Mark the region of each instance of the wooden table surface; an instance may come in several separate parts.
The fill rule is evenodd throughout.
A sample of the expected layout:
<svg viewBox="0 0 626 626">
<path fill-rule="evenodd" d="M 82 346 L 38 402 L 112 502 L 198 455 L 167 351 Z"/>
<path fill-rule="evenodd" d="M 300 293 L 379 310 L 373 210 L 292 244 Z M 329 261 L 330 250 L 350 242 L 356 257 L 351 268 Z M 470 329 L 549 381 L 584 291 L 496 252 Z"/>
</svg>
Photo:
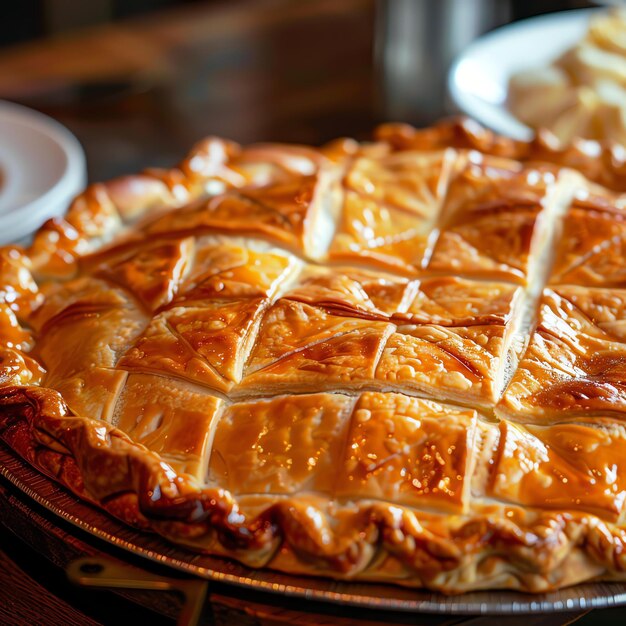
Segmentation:
<svg viewBox="0 0 626 626">
<path fill-rule="evenodd" d="M 374 125 L 385 118 L 384 97 L 379 93 L 373 61 L 375 0 L 258 0 L 254 2 L 214 2 L 0 50 L 0 97 L 22 103 L 47 113 L 71 129 L 81 141 L 87 155 L 90 181 L 101 180 L 149 166 L 167 166 L 177 161 L 198 138 L 215 133 L 245 143 L 268 140 L 318 144 L 343 134 L 365 139 Z M 15 533 L 19 499 L 6 485 L 0 484 L 0 512 L 9 525 L 0 528 L 0 625 L 174 624 L 173 618 L 149 610 L 113 592 L 78 589 L 68 582 L 64 573 L 37 548 L 38 537 L 31 533 L 29 542 L 27 520 L 16 525 L 23 531 Z M 315 607 L 298 601 L 272 602 L 247 592 L 219 589 L 213 593 L 206 624 L 334 624 L 346 626 L 384 622 L 384 618 L 332 607 Z M 431 624 L 467 623 L 473 626 L 560 626 L 574 621 L 581 626 L 593 624 L 626 624 L 626 609 L 578 614 L 501 618 L 437 618 L 415 615 L 394 618 L 394 623 Z"/>
</svg>

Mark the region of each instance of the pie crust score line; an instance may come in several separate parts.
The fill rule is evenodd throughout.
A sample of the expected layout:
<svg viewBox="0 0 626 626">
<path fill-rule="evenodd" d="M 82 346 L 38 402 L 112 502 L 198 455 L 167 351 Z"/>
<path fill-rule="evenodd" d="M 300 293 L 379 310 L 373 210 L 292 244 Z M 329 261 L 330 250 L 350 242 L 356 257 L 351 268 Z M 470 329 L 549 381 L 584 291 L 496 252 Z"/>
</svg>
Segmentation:
<svg viewBox="0 0 626 626">
<path fill-rule="evenodd" d="M 318 150 L 287 146 L 240 147 L 214 138 L 201 143 L 179 167 L 91 186 L 75 200 L 65 219 L 47 222 L 26 251 L 13 245 L 0 250 L 3 300 L 0 304 L 0 430 L 3 440 L 39 469 L 126 522 L 194 548 L 285 571 L 428 587 L 450 593 L 490 587 L 542 592 L 593 578 L 625 579 L 624 532 L 626 477 L 620 467 L 626 435 L 622 421 L 623 316 L 626 294 L 618 290 L 626 166 L 619 150 L 585 141 L 560 151 L 546 134 L 529 145 L 500 138 L 466 120 L 447 122 L 421 132 L 399 124 L 380 127 L 373 145 L 341 140 Z M 591 220 L 603 225 L 608 238 L 572 249 L 567 238 Z M 576 252 L 590 259 L 581 275 Z M 331 226 L 328 236 L 316 237 L 313 231 Z M 582 171 L 592 184 L 561 165 Z"/>
</svg>

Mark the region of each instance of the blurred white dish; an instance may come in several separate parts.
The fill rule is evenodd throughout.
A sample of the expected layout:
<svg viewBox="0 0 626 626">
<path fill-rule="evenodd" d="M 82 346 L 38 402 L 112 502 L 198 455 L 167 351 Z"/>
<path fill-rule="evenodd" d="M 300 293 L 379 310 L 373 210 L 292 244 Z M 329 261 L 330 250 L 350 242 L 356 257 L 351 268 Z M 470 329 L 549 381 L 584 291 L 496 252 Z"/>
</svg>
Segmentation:
<svg viewBox="0 0 626 626">
<path fill-rule="evenodd" d="M 476 40 L 455 60 L 448 74 L 448 90 L 451 100 L 458 109 L 496 131 L 517 139 L 530 139 L 534 133 L 529 127 L 515 118 L 505 107 L 509 80 L 518 71 L 548 66 L 562 53 L 573 45 L 585 35 L 590 17 L 599 9 L 578 9 L 548 14 L 516 22 L 497 29 Z"/>
<path fill-rule="evenodd" d="M 84 152 L 77 139 L 61 124 L 42 114 L 17 104 L 0 101 L 0 244 L 18 241 L 28 236 L 48 218 L 64 213 L 73 197 L 83 188 L 86 182 L 86 168 Z"/>
</svg>

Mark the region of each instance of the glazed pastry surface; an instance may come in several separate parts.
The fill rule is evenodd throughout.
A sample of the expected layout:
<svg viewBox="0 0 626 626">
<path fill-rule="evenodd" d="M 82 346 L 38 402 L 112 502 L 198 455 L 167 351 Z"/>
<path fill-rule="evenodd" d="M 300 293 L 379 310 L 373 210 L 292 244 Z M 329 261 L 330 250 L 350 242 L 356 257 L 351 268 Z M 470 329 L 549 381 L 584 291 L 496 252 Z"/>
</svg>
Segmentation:
<svg viewBox="0 0 626 626">
<path fill-rule="evenodd" d="M 45 223 L 29 247 L 0 248 L 0 437 L 29 462 L 117 517 L 192 548 L 237 559 L 251 566 L 342 578 L 385 581 L 455 593 L 488 587 L 540 592 L 590 579 L 626 579 L 626 167 L 619 152 L 585 141 L 558 152 L 547 135 L 528 145 L 498 137 L 466 120 L 419 130 L 400 125 L 381 126 L 371 144 L 342 139 L 321 148 L 267 144 L 245 147 L 218 139 L 204 140 L 175 170 L 153 170 L 90 187 L 74 201 L 65 218 Z"/>
</svg>

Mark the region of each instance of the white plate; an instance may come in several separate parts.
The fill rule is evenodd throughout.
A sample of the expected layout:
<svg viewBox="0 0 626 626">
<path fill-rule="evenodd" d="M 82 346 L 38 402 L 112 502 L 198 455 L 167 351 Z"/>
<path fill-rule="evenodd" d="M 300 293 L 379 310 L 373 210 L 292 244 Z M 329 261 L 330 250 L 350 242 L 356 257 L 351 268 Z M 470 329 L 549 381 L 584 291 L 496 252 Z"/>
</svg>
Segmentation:
<svg viewBox="0 0 626 626">
<path fill-rule="evenodd" d="M 453 63 L 448 76 L 448 90 L 451 100 L 459 110 L 501 133 L 517 139 L 531 139 L 533 131 L 514 117 L 505 106 L 509 79 L 518 71 L 550 65 L 559 55 L 576 43 L 585 35 L 590 17 L 599 9 L 580 9 L 548 14 L 516 22 L 492 31 L 472 43 Z"/>
<path fill-rule="evenodd" d="M 84 153 L 77 139 L 64 127 L 49 117 L 16 104 L 0 101 L 0 245 L 24 239 L 49 218 L 64 213 L 73 197 L 83 188 L 86 182 L 86 170 Z"/>
</svg>

